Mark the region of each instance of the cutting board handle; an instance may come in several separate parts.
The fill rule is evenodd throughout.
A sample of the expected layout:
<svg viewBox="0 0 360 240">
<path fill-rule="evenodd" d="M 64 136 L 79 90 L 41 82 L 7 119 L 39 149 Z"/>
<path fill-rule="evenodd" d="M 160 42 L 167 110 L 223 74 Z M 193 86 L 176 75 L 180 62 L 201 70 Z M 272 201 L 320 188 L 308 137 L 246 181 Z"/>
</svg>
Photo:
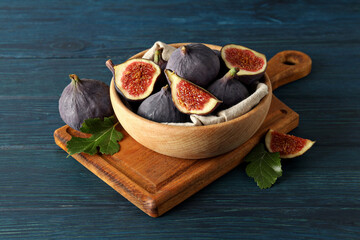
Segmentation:
<svg viewBox="0 0 360 240">
<path fill-rule="evenodd" d="M 311 71 L 312 61 L 310 57 L 306 54 L 302 52 L 293 50 L 287 50 L 278 53 L 268 61 L 268 64 L 266 72 L 269 77 L 271 81 L 273 90 L 281 86 L 307 76 Z"/>
</svg>

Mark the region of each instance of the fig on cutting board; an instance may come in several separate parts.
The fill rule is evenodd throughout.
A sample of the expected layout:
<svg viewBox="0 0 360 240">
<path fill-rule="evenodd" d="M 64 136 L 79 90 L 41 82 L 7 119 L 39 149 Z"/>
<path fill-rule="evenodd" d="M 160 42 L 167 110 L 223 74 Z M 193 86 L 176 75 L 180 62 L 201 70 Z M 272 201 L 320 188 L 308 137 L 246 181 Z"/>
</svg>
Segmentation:
<svg viewBox="0 0 360 240">
<path fill-rule="evenodd" d="M 216 77 L 219 73 L 220 65 L 219 59 L 212 49 L 202 44 L 196 43 L 183 46 L 175 50 L 171 55 L 167 63 L 166 69 L 168 69 L 174 72 L 179 76 L 192 82 L 199 86 L 203 87 L 207 87 Z"/>
<path fill-rule="evenodd" d="M 138 109 L 137 114 L 147 119 L 158 122 L 184 122 L 189 121 L 189 116 L 179 111 L 175 106 L 172 100 L 171 93 L 168 85 L 166 85 L 158 92 L 150 96 L 143 101 L 140 105 Z"/>
<path fill-rule="evenodd" d="M 245 85 L 241 83 L 237 78 L 236 80 L 236 74 L 240 70 L 236 68 L 232 68 L 221 78 L 212 83 L 207 90 L 213 94 L 216 97 L 223 102 L 220 107 L 224 109 L 228 108 L 240 102 L 249 96 L 249 92 Z"/>
<path fill-rule="evenodd" d="M 168 79 L 171 83 L 171 93 L 173 101 L 176 107 L 182 112 L 187 114 L 191 114 L 206 115 L 212 112 L 222 102 L 219 100 L 209 92 L 204 89 L 185 79 L 179 76 L 173 72 L 166 69 L 165 73 Z"/>
<path fill-rule="evenodd" d="M 308 139 L 306 139 L 278 132 L 271 129 L 270 129 L 266 135 L 265 140 L 265 145 L 269 152 L 279 152 L 280 154 L 280 158 L 293 158 L 299 156 L 303 154 L 309 149 L 310 149 L 315 142 Z"/>
<path fill-rule="evenodd" d="M 71 83 L 65 87 L 63 91 L 59 100 L 59 112 L 61 117 L 63 121 L 73 129 L 80 130 L 82 123 L 86 120 L 90 118 L 101 118 L 108 117 L 113 115 L 113 111 L 112 106 L 110 100 L 109 90 L 109 86 L 102 82 L 97 80 L 89 79 L 80 79 L 76 74 L 69 75 Z"/>
<path fill-rule="evenodd" d="M 221 52 L 221 56 L 224 61 L 226 65 L 229 69 L 234 68 L 239 68 L 240 71 L 236 74 L 242 82 L 248 85 L 252 84 L 254 82 L 262 77 L 265 73 L 267 65 L 267 61 L 265 55 L 262 54 L 248 48 L 238 45 L 233 44 L 229 44 L 222 47 Z"/>
<path fill-rule="evenodd" d="M 151 94 L 154 88 L 155 83 L 160 75 L 161 71 L 160 67 L 151 60 L 143 59 L 132 59 L 118 65 L 114 65 L 112 61 L 108 60 L 106 63 L 106 65 L 113 74 L 114 84 L 118 92 L 122 95 L 127 99 L 133 101 L 145 99 L 147 97 Z"/>
</svg>

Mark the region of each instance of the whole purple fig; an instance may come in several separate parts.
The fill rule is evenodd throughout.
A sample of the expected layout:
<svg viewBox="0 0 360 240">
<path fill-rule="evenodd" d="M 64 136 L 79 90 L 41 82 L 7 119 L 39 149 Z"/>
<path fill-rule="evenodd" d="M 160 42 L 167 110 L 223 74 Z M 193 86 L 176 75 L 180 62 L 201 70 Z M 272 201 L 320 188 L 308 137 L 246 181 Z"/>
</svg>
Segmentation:
<svg viewBox="0 0 360 240">
<path fill-rule="evenodd" d="M 239 81 L 236 77 L 239 70 L 236 68 L 232 68 L 221 78 L 212 83 L 207 90 L 210 92 L 220 100 L 224 101 L 223 102 L 220 107 L 220 109 L 225 109 L 230 107 L 240 102 L 249 96 L 249 92 L 245 85 Z"/>
<path fill-rule="evenodd" d="M 192 82 L 201 87 L 206 87 L 215 79 L 218 74 L 220 67 L 220 62 L 218 57 L 213 50 L 206 46 L 198 43 L 194 43 L 183 46 L 175 50 L 171 55 L 167 63 L 166 69 L 171 70 L 179 76 Z"/>
<path fill-rule="evenodd" d="M 172 99 L 171 92 L 168 85 L 166 85 L 158 92 L 150 96 L 142 102 L 138 109 L 137 114 L 147 119 L 158 122 L 183 122 L 190 121 L 189 116 L 185 114 L 180 112 L 175 106 Z"/>
<path fill-rule="evenodd" d="M 75 74 L 68 75 L 71 79 L 71 83 L 65 87 L 63 91 L 59 100 L 59 112 L 61 117 L 63 121 L 73 129 L 80 130 L 82 124 L 86 119 L 93 118 L 101 118 L 108 117 L 113 115 L 113 109 L 110 100 L 109 90 L 109 86 L 102 82 L 97 80 L 89 79 L 81 79 Z"/>
</svg>

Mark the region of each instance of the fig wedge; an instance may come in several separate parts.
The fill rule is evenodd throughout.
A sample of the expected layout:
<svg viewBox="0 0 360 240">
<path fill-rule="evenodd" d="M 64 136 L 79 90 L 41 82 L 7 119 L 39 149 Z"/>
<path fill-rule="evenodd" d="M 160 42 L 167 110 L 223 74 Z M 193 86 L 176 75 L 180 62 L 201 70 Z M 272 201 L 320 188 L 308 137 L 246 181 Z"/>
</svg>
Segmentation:
<svg viewBox="0 0 360 240">
<path fill-rule="evenodd" d="M 165 70 L 165 73 L 168 79 L 171 83 L 171 92 L 173 101 L 178 110 L 182 112 L 187 114 L 191 114 L 206 115 L 212 112 L 222 102 L 216 98 L 216 97 L 206 90 L 185 79 L 180 77 L 175 73 L 169 70 Z"/>
<path fill-rule="evenodd" d="M 271 129 L 270 129 L 266 135 L 265 140 L 265 145 L 269 152 L 279 152 L 280 154 L 280 158 L 293 158 L 301 155 L 311 148 L 315 141 L 311 141 L 311 140 L 298 137 L 291 135 L 278 132 Z"/>
</svg>

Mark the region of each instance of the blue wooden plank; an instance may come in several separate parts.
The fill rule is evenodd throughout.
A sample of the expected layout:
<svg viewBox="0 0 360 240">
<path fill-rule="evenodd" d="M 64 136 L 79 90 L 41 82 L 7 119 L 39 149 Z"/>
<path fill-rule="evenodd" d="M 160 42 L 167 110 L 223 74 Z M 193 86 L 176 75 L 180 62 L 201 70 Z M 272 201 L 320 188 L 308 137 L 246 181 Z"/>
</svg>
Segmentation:
<svg viewBox="0 0 360 240">
<path fill-rule="evenodd" d="M 359 15 L 360 1 L 297 1 L 290 3 L 282 1 L 201 1 L 197 0 L 159 1 L 44 1 L 5 1 L 0 1 L 0 230 L 0 239 L 20 238 L 25 239 L 108 239 L 112 238 L 135 239 L 318 239 L 357 239 L 360 234 L 360 147 L 360 98 Z M 245 173 L 245 165 L 240 166 L 158 219 L 151 219 L 71 158 L 54 144 L 52 133 L 63 124 L 58 114 L 57 102 L 62 90 L 68 83 L 68 74 L 75 73 L 82 77 L 91 77 L 108 83 L 111 75 L 103 64 L 109 57 L 118 63 L 149 46 L 156 40 L 167 42 L 205 42 L 221 45 L 232 42 L 242 44 L 264 53 L 269 57 L 282 50 L 293 49 L 307 52 L 313 58 L 313 72 L 306 78 L 278 89 L 274 92 L 281 100 L 300 114 L 300 126 L 291 133 L 317 141 L 313 148 L 302 157 L 283 161 L 283 175 L 271 189 L 261 191 Z"/>
<path fill-rule="evenodd" d="M 236 238 L 240 235 L 244 237 L 261 237 L 265 233 L 275 237 L 302 237 L 317 238 L 319 229 L 326 230 L 324 236 L 337 238 L 353 236 L 360 233 L 357 224 L 360 212 L 358 187 L 360 174 L 357 168 L 339 172 L 339 168 L 327 168 L 318 176 L 319 171 L 313 171 L 310 162 L 321 157 L 323 152 L 312 151 L 303 157 L 284 163 L 284 175 L 273 188 L 265 191 L 255 187 L 255 183 L 245 175 L 242 165 L 172 210 L 163 217 L 155 220 L 149 218 L 71 158 L 64 158 L 62 152 L 52 150 L 47 152 L 48 165 L 43 163 L 42 153 L 31 151 L 10 151 L 8 155 L 0 157 L 0 164 L 6 163 L 6 169 L 0 165 L 1 215 L 2 232 L 3 236 L 15 236 L 19 233 L 32 238 L 41 236 L 62 238 L 75 237 L 101 237 L 106 232 L 106 236 L 134 237 L 139 239 L 151 236 L 155 238 L 168 237 L 174 234 L 180 234 L 179 228 L 188 230 L 177 236 L 184 238 L 193 236 L 204 237 L 221 237 Z M 25 184 L 19 180 L 24 171 L 28 172 L 27 177 L 29 181 Z M 328 161 L 332 163 L 339 162 L 338 167 L 342 164 L 338 161 L 338 156 L 329 156 Z M 303 169 L 301 162 L 308 162 L 309 166 Z M 291 228 L 292 232 L 281 232 Z M 98 229 L 88 229 L 95 225 Z M 11 175 L 5 172 L 12 171 Z"/>
<path fill-rule="evenodd" d="M 138 1 L 108 1 L 104 3 L 96 3 L 92 1 L 85 1 L 81 4 L 47 1 L 41 1 L 38 8 L 34 8 L 32 4 L 26 1 L 5 1 L 0 6 L 0 22 L 7 22 L 1 27 L 0 52 L 0 58 L 58 58 L 120 56 L 128 57 L 127 51 L 136 52 L 151 44 L 156 40 L 161 40 L 167 42 L 207 42 L 221 45 L 231 42 L 237 42 L 257 48 L 260 43 L 264 46 L 271 44 L 278 46 L 286 42 L 291 42 L 298 45 L 313 43 L 321 45 L 330 42 L 334 45 L 345 42 L 355 45 L 359 43 L 358 35 L 359 31 L 358 24 L 360 18 L 356 8 L 358 3 L 354 2 L 344 1 L 325 3 L 320 2 L 309 5 L 302 2 L 297 2 L 293 4 L 274 3 L 270 4 L 259 1 L 252 3 L 245 1 L 214 3 L 205 4 L 201 1 L 173 1 L 169 3 Z M 175 14 L 172 10 L 179 9 Z M 347 38 L 338 38 L 345 35 Z"/>
</svg>

